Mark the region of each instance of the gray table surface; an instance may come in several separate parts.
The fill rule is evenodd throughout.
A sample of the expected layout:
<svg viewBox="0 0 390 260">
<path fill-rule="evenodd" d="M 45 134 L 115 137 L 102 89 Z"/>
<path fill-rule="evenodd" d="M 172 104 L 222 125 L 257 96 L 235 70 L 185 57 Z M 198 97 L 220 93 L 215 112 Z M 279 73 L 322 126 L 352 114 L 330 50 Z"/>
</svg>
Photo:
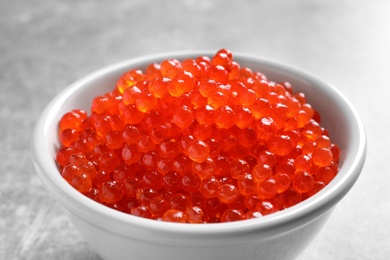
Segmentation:
<svg viewBox="0 0 390 260">
<path fill-rule="evenodd" d="M 30 153 L 30 147 L 32 128 L 43 109 L 53 97 L 69 84 L 86 74 L 106 65 L 137 56 L 174 50 L 227 48 L 235 52 L 244 52 L 292 64 L 332 83 L 350 99 L 360 113 L 366 128 L 368 140 L 368 155 L 363 173 L 354 187 L 335 209 L 334 213 L 324 229 L 299 259 L 390 259 L 390 165 L 389 161 L 390 93 L 390 1 L 384 0 L 363 1 L 347 0 L 281 0 L 243 1 L 201 0 L 165 1 L 151 0 L 87 1 L 0 0 L 0 259 L 100 259 L 88 246 L 68 219 L 63 208 L 50 198 L 33 170 Z"/>
</svg>

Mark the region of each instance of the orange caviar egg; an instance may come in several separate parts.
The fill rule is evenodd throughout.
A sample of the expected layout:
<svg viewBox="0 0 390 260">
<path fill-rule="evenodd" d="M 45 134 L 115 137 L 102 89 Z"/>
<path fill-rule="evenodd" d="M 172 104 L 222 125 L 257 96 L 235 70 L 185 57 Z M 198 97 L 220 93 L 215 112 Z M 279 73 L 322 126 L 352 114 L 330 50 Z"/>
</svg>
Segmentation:
<svg viewBox="0 0 390 260">
<path fill-rule="evenodd" d="M 85 120 L 87 116 L 87 115 L 85 111 L 83 110 L 77 109 L 69 112 L 64 115 L 63 116 L 60 121 L 59 123 L 59 127 L 61 131 L 64 131 L 66 129 L 71 129 L 78 130 L 80 127 L 84 119 Z"/>
<path fill-rule="evenodd" d="M 257 187 L 257 193 L 260 198 L 265 199 L 269 199 L 274 197 L 277 193 L 278 189 L 277 184 L 275 179 L 271 177 L 272 178 L 269 178 L 260 182 Z"/>
<path fill-rule="evenodd" d="M 228 210 L 224 211 L 221 217 L 221 222 L 230 222 L 234 221 L 243 220 L 244 218 L 244 213 L 242 211 L 234 209 L 226 209 Z"/>
<path fill-rule="evenodd" d="M 275 179 L 277 187 L 277 191 L 278 193 L 282 193 L 287 190 L 290 186 L 291 184 L 291 180 L 289 175 L 285 173 L 279 172 L 272 177 Z"/>
<path fill-rule="evenodd" d="M 220 186 L 217 191 L 217 196 L 221 202 L 228 204 L 229 204 L 236 201 L 238 198 L 240 194 L 237 187 L 234 185 L 228 184 L 224 184 Z"/>
<path fill-rule="evenodd" d="M 194 140 L 194 141 L 190 143 L 187 150 L 189 158 L 194 161 L 197 162 L 202 162 L 206 160 L 209 154 L 210 150 L 208 144 L 200 140 Z"/>
<path fill-rule="evenodd" d="M 65 147 L 69 147 L 70 145 L 78 140 L 79 140 L 79 136 L 78 132 L 74 129 L 73 129 L 68 128 L 61 132 L 60 131 L 59 137 L 60 141 Z"/>
<path fill-rule="evenodd" d="M 303 154 L 304 155 L 300 155 L 295 158 L 294 163 L 295 170 L 303 170 L 310 171 L 310 170 L 312 166 L 312 160 L 310 156 Z"/>
<path fill-rule="evenodd" d="M 186 216 L 183 211 L 173 209 L 169 209 L 171 210 L 168 210 L 163 214 L 162 219 L 163 221 L 170 222 L 185 223 L 186 221 Z"/>
<path fill-rule="evenodd" d="M 170 95 L 174 97 L 179 97 L 184 94 L 184 93 L 189 92 L 193 89 L 196 84 L 194 77 L 191 72 L 185 71 L 181 71 L 183 72 L 178 72 L 175 77 L 169 85 L 168 83 L 168 87 L 167 89 Z"/>
<path fill-rule="evenodd" d="M 210 125 L 214 124 L 215 120 L 215 109 L 212 107 L 208 105 L 205 106 L 197 109 L 196 109 L 194 113 L 194 116 L 196 120 L 199 124 L 203 124 Z"/>
<path fill-rule="evenodd" d="M 147 113 L 156 109 L 157 105 L 157 98 L 150 93 L 141 93 L 137 99 L 136 99 L 135 103 L 138 110 L 144 113 Z"/>
<path fill-rule="evenodd" d="M 242 129 L 248 129 L 252 124 L 254 118 L 249 109 L 249 108 L 240 106 L 240 107 L 237 108 L 235 112 L 235 123 L 237 126 L 238 127 Z"/>
<path fill-rule="evenodd" d="M 121 94 L 123 94 L 127 88 L 134 86 L 136 84 L 140 81 L 144 79 L 144 75 L 142 71 L 138 69 L 134 69 L 136 70 L 132 70 L 124 74 L 118 81 L 116 87 Z"/>
<path fill-rule="evenodd" d="M 162 98 L 166 96 L 168 92 L 167 86 L 172 80 L 169 78 L 165 78 L 165 77 L 163 78 L 157 78 L 150 81 L 148 87 L 151 94 L 158 98 Z"/>
<path fill-rule="evenodd" d="M 292 186 L 297 192 L 302 193 L 309 192 L 312 188 L 313 190 L 315 179 L 314 181 L 314 177 L 311 174 L 306 171 L 297 171 L 292 177 Z"/>
<path fill-rule="evenodd" d="M 326 148 L 318 148 L 313 151 L 313 156 L 312 154 L 313 159 L 313 163 L 318 166 L 323 167 L 329 166 L 333 161 L 333 156 L 331 150 Z"/>
<path fill-rule="evenodd" d="M 232 127 L 235 123 L 235 116 L 234 118 L 235 113 L 231 107 L 227 106 L 224 106 L 217 109 L 216 114 L 215 123 L 217 127 L 221 128 L 225 128 L 227 129 Z"/>
<path fill-rule="evenodd" d="M 242 195 L 247 196 L 251 195 L 255 192 L 256 188 L 256 180 L 254 180 L 251 174 L 246 174 L 244 175 L 239 177 L 239 178 L 237 181 L 237 186 L 239 191 Z"/>
<path fill-rule="evenodd" d="M 271 167 L 269 165 L 265 164 L 258 164 L 254 166 L 252 170 L 252 174 L 253 178 L 260 182 L 264 180 L 273 176 L 273 171 Z"/>
<path fill-rule="evenodd" d="M 293 149 L 293 145 L 291 139 L 288 135 L 276 135 L 269 140 L 268 145 L 270 151 L 279 156 L 285 156 L 289 154 L 292 150 Z"/>
<path fill-rule="evenodd" d="M 179 108 L 178 108 L 172 119 L 175 124 L 179 127 L 183 129 L 185 129 L 189 127 L 193 122 L 193 113 L 191 109 L 187 106 L 183 106 Z"/>
<path fill-rule="evenodd" d="M 194 206 L 186 208 L 185 212 L 187 221 L 189 223 L 201 223 L 203 220 L 203 215 L 204 215 L 203 211 L 200 207 Z"/>
<path fill-rule="evenodd" d="M 141 89 L 137 86 L 130 86 L 132 87 L 128 87 L 124 92 L 122 98 L 124 104 L 126 105 L 135 104 L 136 101 L 141 94 Z"/>
<path fill-rule="evenodd" d="M 286 82 L 272 82 L 265 74 L 240 65 L 229 50 L 221 49 L 212 57 L 203 56 L 184 60 L 170 59 L 148 65 L 144 71 L 136 68 L 123 74 L 110 92 L 91 98 L 90 114 L 78 108 L 65 113 L 59 122 L 58 138 L 61 144 L 55 158 L 62 178 L 82 194 L 106 206 L 135 216 L 168 222 L 187 223 L 212 223 L 236 221 L 264 216 L 291 207 L 313 195 L 326 186 L 337 174 L 341 151 L 337 144 L 333 143 L 326 129 L 320 125 L 320 114 L 308 102 L 309 98 L 302 92 L 295 93 L 293 84 Z"/>
</svg>

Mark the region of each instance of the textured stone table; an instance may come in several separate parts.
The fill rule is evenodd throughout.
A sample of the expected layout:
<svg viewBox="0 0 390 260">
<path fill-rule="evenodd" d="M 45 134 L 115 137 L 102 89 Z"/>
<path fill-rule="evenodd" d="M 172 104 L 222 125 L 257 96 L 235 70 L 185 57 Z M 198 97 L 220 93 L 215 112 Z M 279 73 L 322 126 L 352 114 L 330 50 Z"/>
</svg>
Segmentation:
<svg viewBox="0 0 390 260">
<path fill-rule="evenodd" d="M 235 52 L 244 52 L 292 64 L 331 82 L 349 98 L 361 115 L 366 127 L 368 140 L 368 156 L 365 168 L 357 184 L 338 206 L 325 228 L 299 259 L 390 259 L 390 202 L 389 128 L 390 124 L 390 85 L 388 75 L 390 68 L 390 1 L 384 0 L 362 1 L 346 0 L 244 1 L 201 0 L 163 1 L 153 0 L 87 1 L 0 0 L 0 259 L 100 259 L 87 245 L 72 225 L 63 209 L 50 198 L 33 171 L 30 154 L 30 145 L 32 128 L 43 109 L 52 98 L 70 83 L 93 70 L 124 59 L 157 52 L 191 49 L 212 49 L 228 48 Z"/>
</svg>

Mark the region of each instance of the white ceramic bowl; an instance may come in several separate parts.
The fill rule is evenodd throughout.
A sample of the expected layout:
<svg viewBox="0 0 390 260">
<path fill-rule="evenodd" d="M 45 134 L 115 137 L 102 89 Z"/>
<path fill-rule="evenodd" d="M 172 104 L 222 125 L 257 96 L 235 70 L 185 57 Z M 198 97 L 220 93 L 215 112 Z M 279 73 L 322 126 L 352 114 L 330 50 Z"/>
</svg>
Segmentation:
<svg viewBox="0 0 390 260">
<path fill-rule="evenodd" d="M 149 56 L 129 60 L 103 68 L 77 81 L 62 92 L 47 106 L 35 127 L 32 143 L 32 152 L 35 170 L 48 191 L 69 213 L 71 219 L 90 246 L 103 258 L 116 260 L 125 259 L 184 259 L 188 260 L 211 259 L 268 259 L 293 259 L 313 240 L 325 223 L 336 205 L 352 187 L 362 171 L 366 153 L 366 141 L 363 125 L 351 103 L 337 90 L 329 84 L 301 71 L 286 65 L 243 54 L 235 54 L 235 60 L 241 64 L 254 70 L 263 72 L 268 78 L 277 82 L 284 81 L 291 82 L 295 90 L 304 92 L 309 102 L 321 115 L 321 124 L 329 131 L 332 141 L 338 144 L 341 150 L 340 170 L 337 176 L 320 192 L 295 206 L 260 218 L 236 222 L 212 224 L 184 224 L 161 222 L 137 217 L 108 208 L 90 199 L 78 192 L 67 183 L 59 173 L 55 161 L 55 155 L 58 148 L 57 127 L 60 117 L 66 112 L 76 108 L 82 108 L 88 111 L 94 96 L 111 91 L 117 80 L 124 72 L 134 68 L 144 69 L 148 64 L 170 58 L 183 59 L 197 57 L 201 55 L 213 56 L 214 52 L 180 52 Z"/>
</svg>

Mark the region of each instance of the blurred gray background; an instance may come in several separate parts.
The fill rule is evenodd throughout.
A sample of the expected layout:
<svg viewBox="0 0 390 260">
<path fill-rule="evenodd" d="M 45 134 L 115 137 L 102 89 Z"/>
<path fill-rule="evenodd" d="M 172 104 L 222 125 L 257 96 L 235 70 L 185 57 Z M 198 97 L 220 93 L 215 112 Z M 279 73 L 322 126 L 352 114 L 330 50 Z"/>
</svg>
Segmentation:
<svg viewBox="0 0 390 260">
<path fill-rule="evenodd" d="M 100 259 L 88 246 L 77 232 L 62 208 L 49 197 L 33 170 L 30 154 L 31 135 L 34 124 L 44 108 L 53 97 L 68 85 L 84 75 L 109 64 L 138 56 L 167 51 L 198 49 L 218 50 L 224 48 L 284 62 L 296 66 L 332 83 L 350 99 L 360 114 L 366 127 L 368 140 L 368 156 L 364 170 L 356 185 L 338 206 L 324 229 L 299 259 L 390 259 L 390 204 L 388 199 L 390 195 L 389 135 L 390 119 L 389 99 L 390 95 L 390 1 L 384 0 L 361 1 L 349 0 L 262 0 L 258 1 L 188 0 L 177 1 L 171 0 L 64 1 L 24 0 L 0 0 L 0 259 Z"/>
</svg>

